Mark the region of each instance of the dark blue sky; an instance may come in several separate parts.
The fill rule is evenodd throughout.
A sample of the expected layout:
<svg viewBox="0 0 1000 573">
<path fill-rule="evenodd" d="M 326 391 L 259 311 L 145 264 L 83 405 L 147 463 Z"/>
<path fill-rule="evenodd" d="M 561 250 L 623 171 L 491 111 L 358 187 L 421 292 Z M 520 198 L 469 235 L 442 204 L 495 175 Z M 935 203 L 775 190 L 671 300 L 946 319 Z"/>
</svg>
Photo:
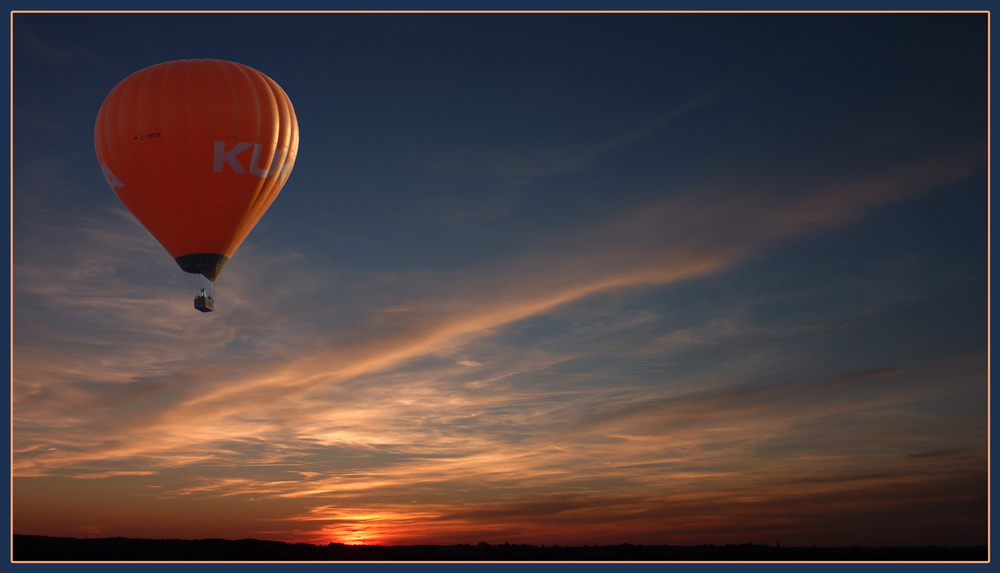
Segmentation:
<svg viewBox="0 0 1000 573">
<path fill-rule="evenodd" d="M 602 543 L 983 544 L 986 540 L 988 31 L 986 14 L 14 14 L 13 36 L 14 420 L 14 532 L 80 536 L 251 537 L 309 541 Z M 300 128 L 299 152 L 290 181 L 218 279 L 216 313 L 195 313 L 175 262 L 127 213 L 104 182 L 93 148 L 93 123 L 106 94 L 133 71 L 185 57 L 227 59 L 256 68 L 280 84 L 294 104 Z M 51 500 L 73 505 L 72 518 L 56 519 Z M 139 501 L 162 518 L 144 522 L 132 507 Z M 207 508 L 237 516 L 229 521 L 206 517 Z"/>
</svg>

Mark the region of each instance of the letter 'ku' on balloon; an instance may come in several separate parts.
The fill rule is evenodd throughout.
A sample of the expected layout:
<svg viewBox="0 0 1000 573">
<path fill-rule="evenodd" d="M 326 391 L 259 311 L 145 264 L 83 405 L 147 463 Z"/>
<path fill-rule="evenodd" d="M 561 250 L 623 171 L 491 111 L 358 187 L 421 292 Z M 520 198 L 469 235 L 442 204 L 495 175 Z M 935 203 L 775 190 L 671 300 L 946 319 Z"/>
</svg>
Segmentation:
<svg viewBox="0 0 1000 573">
<path fill-rule="evenodd" d="M 129 210 L 164 247 L 185 272 L 203 275 L 212 282 L 280 192 L 295 162 L 299 138 L 296 116 L 288 96 L 271 78 L 245 65 L 220 60 L 181 60 L 155 65 L 134 73 L 112 89 L 100 109 L 95 126 L 95 146 L 100 167 L 110 187 Z"/>
</svg>

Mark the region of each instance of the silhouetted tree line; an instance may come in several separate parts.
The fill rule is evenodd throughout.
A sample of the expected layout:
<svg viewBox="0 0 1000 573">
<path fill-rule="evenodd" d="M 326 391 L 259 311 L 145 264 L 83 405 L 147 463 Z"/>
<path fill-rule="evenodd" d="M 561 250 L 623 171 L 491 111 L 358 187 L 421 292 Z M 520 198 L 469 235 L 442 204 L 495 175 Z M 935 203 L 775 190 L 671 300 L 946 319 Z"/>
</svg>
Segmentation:
<svg viewBox="0 0 1000 573">
<path fill-rule="evenodd" d="M 12 535 L 14 562 L 31 561 L 403 561 L 738 561 L 988 561 L 988 548 L 984 546 L 972 547 L 785 547 L 753 544 L 677 546 L 623 544 L 602 546 L 540 546 L 517 544 L 442 545 L 392 546 L 330 544 L 326 545 L 294 544 L 274 541 L 205 539 L 193 540 L 110 538 L 82 539 L 24 535 Z"/>
</svg>

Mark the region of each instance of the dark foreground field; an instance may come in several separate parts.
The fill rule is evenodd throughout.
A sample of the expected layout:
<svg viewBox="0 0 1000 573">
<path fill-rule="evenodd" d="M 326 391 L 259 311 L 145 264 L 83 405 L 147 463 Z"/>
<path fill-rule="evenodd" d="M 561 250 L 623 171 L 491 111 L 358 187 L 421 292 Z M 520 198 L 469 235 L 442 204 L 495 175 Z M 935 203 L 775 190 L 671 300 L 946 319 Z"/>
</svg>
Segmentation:
<svg viewBox="0 0 1000 573">
<path fill-rule="evenodd" d="M 932 547 L 876 548 L 852 547 L 846 548 L 776 547 L 748 544 L 738 545 L 661 546 L 624 545 L 574 547 L 491 544 L 439 546 L 353 546 L 338 544 L 322 546 L 253 540 L 165 540 L 114 538 L 80 539 L 22 535 L 13 535 L 13 561 L 276 561 L 882 561 L 987 561 L 987 547 L 954 548 Z"/>
</svg>

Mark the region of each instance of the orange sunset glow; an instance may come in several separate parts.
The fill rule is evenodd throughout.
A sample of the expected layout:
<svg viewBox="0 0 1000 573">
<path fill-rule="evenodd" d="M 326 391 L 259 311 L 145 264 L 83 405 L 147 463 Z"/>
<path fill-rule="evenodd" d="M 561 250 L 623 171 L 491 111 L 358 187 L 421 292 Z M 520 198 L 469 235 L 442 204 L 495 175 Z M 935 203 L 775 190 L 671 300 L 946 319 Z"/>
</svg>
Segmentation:
<svg viewBox="0 0 1000 573">
<path fill-rule="evenodd" d="M 74 538 L 213 539 L 377 546 L 520 544 L 540 546 L 758 544 L 810 547 L 985 547 L 989 530 L 988 14 L 263 14 L 15 13 L 13 18 L 12 333 L 12 533 Z M 124 159 L 111 159 L 118 131 L 95 142 L 95 121 L 109 93 L 130 74 L 160 63 L 196 59 L 239 62 L 281 86 L 297 118 L 295 170 L 278 168 L 293 145 L 253 158 L 288 181 L 267 184 L 269 207 L 211 285 L 214 310 L 198 313 L 198 276 L 130 211 L 144 192 L 166 194 L 142 205 L 172 205 L 165 177 L 130 189 Z M 228 170 L 255 146 L 242 131 L 233 142 L 218 142 L 217 171 Z M 192 231 L 151 218 L 171 229 L 174 250 L 197 243 Z M 267 46 L 243 43 L 247 30 L 268 31 Z"/>
</svg>

